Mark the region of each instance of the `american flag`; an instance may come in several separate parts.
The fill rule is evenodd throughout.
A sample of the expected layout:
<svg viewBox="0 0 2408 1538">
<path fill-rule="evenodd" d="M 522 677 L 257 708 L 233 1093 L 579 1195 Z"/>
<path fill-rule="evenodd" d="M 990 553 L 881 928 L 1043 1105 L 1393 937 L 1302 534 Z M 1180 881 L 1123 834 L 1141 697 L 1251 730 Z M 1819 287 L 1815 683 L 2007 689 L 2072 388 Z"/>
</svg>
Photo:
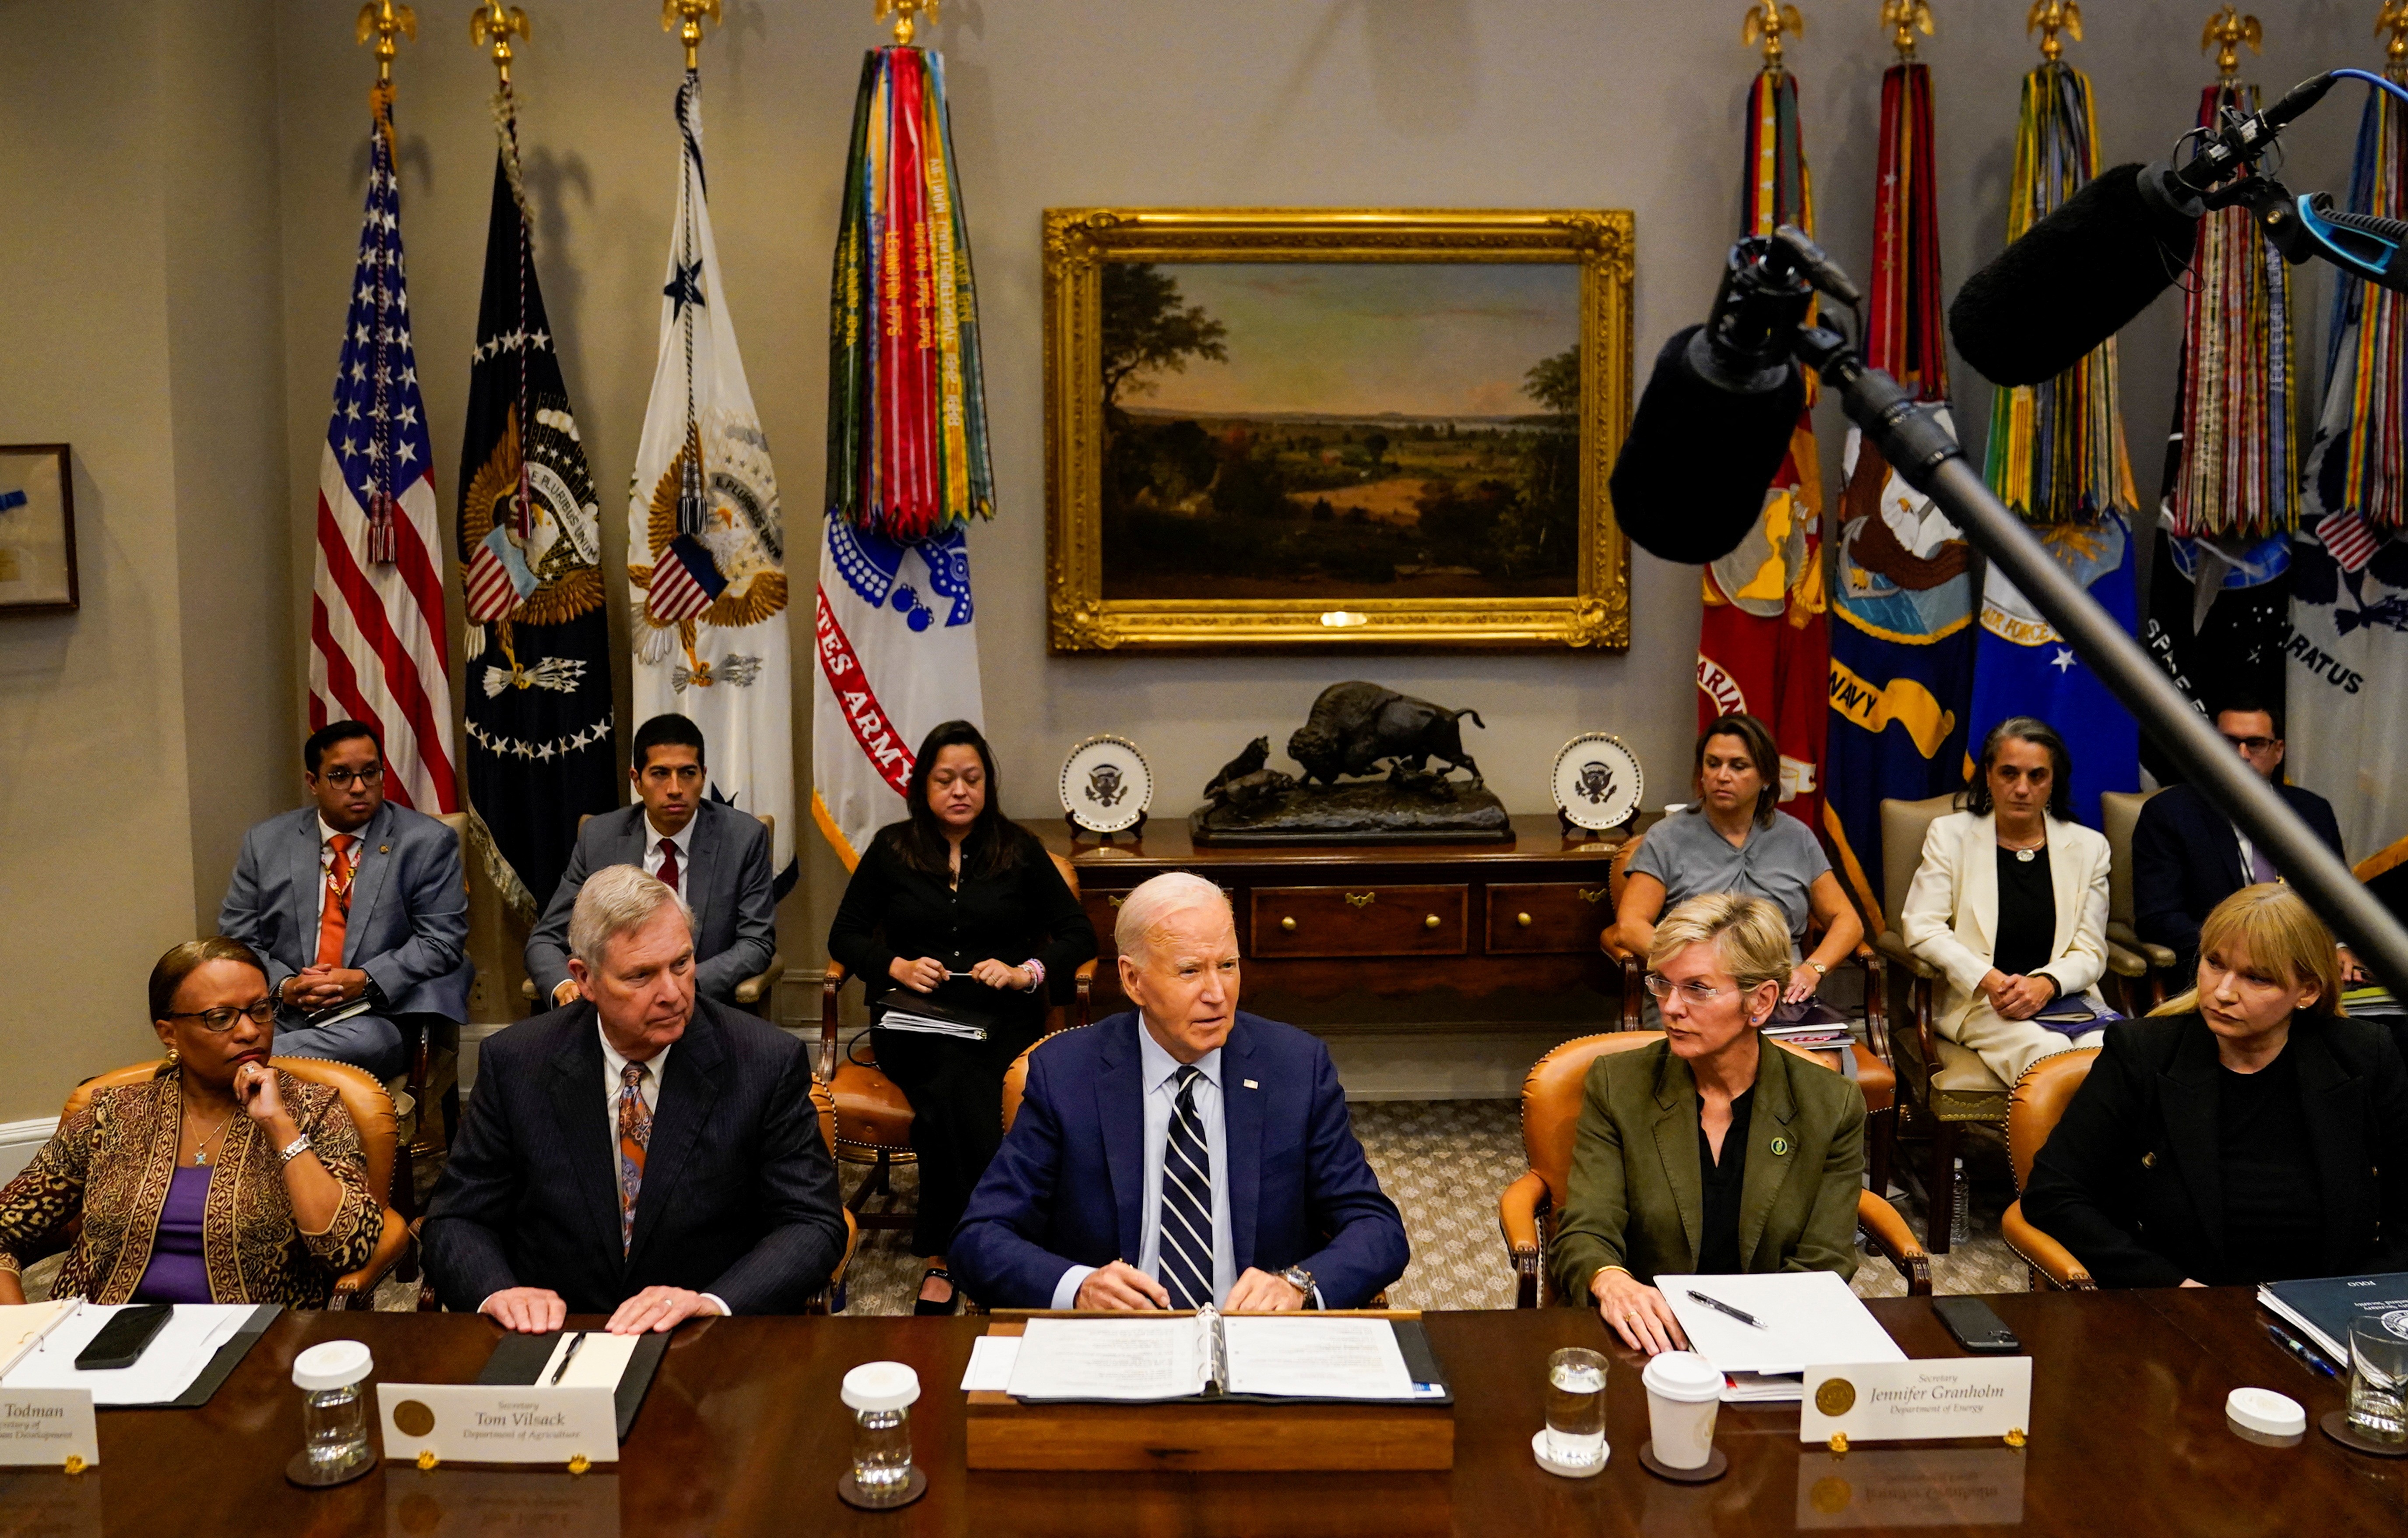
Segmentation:
<svg viewBox="0 0 2408 1538">
<path fill-rule="evenodd" d="M 429 439 L 411 345 L 388 86 L 376 93 L 369 180 L 359 253 L 322 467 L 317 511 L 318 558 L 313 585 L 309 712 L 313 727 L 344 717 L 367 723 L 381 736 L 387 766 L 386 796 L 431 816 L 459 810 L 444 623 L 444 593 Z"/>
</svg>

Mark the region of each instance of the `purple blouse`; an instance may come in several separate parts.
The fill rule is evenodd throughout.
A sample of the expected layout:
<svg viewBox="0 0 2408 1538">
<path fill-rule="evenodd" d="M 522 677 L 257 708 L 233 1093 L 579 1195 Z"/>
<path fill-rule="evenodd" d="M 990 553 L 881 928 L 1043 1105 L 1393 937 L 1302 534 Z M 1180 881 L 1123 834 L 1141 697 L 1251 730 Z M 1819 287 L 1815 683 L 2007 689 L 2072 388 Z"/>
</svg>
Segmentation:
<svg viewBox="0 0 2408 1538">
<path fill-rule="evenodd" d="M 213 1301 L 203 1257 L 203 1212 L 214 1166 L 179 1166 L 174 1170 L 170 1188 L 159 1218 L 149 1263 L 132 1297 L 136 1303 L 208 1303 Z"/>
</svg>

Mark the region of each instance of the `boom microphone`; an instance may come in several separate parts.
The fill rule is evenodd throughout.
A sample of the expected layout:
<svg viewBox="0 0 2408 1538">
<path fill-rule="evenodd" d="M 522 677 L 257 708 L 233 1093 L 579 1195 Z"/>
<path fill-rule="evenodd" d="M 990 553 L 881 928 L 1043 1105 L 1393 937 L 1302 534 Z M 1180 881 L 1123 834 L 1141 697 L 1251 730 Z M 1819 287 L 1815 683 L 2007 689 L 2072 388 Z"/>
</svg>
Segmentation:
<svg viewBox="0 0 2408 1538">
<path fill-rule="evenodd" d="M 2114 167 L 2083 186 L 2061 207 L 2036 224 L 1963 285 L 1949 312 L 1951 337 L 1965 361 L 1995 385 L 2038 385 L 2067 370 L 2126 324 L 2167 289 L 2189 262 L 2199 215 L 2179 212 L 2142 194 L 2143 166 L 2129 164 Z"/>
<path fill-rule="evenodd" d="M 1734 381 L 1715 361 L 1703 326 L 1691 326 L 1672 336 L 1659 354 L 1609 482 L 1615 517 L 1633 542 L 1665 561 L 1694 565 L 1712 563 L 1736 547 L 1755 524 L 1805 402 L 1804 379 L 1793 365 L 1754 380 Z"/>
</svg>

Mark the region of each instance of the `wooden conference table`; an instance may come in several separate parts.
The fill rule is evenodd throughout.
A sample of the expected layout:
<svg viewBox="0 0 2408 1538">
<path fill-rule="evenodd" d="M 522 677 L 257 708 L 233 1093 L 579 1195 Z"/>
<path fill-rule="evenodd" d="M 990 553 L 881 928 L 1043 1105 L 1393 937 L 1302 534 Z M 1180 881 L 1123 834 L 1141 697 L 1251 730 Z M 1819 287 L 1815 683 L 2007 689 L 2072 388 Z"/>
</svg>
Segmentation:
<svg viewBox="0 0 2408 1538">
<path fill-rule="evenodd" d="M 1961 1443 L 1862 1448 L 1843 1457 L 1799 1445 L 1795 1406 L 1725 1407 L 1716 1440 L 1732 1465 L 1719 1483 L 1677 1487 L 1638 1467 L 1646 1417 L 1636 1356 L 1611 1349 L 1608 1471 L 1593 1481 L 1562 1480 L 1534 1467 L 1528 1441 L 1542 1423 L 1543 1358 L 1557 1344 L 1606 1344 L 1595 1315 L 1569 1311 L 1432 1313 L 1424 1321 L 1457 1392 L 1456 1467 L 1448 1474 L 971 1474 L 964 1469 L 962 1370 L 982 1319 L 740 1319 L 688 1327 L 670 1348 L 613 1472 L 481 1471 L 388 1465 L 334 1491 L 302 1492 L 280 1476 L 301 1433 L 290 1362 L 305 1345 L 344 1336 L 366 1342 L 385 1380 L 470 1381 L 497 1333 L 476 1316 L 373 1314 L 283 1315 L 204 1410 L 102 1412 L 102 1465 L 81 1475 L 0 1471 L 0 1533 L 513 1535 L 862 1533 L 1204 1535 L 1642 1533 L 1654 1538 L 1831 1530 L 2149 1534 L 2376 1533 L 2408 1530 L 2408 1462 L 2348 1455 L 2313 1430 L 2343 1391 L 2269 1343 L 2246 1289 L 2000 1296 L 1990 1301 L 2036 1358 L 2032 1435 L 2027 1448 Z M 836 1390 L 846 1369 L 880 1358 L 913 1364 L 924 1386 L 911 1429 L 930 1491 L 906 1510 L 872 1516 L 839 1504 L 833 1487 L 849 1461 L 852 1427 Z M 2312 1428 L 2301 1445 L 2279 1450 L 2245 1442 L 2225 1427 L 2225 1395 L 2244 1383 L 2277 1388 L 2305 1404 Z M 1870 1305 L 1912 1357 L 1961 1355 L 1922 1299 Z"/>
</svg>

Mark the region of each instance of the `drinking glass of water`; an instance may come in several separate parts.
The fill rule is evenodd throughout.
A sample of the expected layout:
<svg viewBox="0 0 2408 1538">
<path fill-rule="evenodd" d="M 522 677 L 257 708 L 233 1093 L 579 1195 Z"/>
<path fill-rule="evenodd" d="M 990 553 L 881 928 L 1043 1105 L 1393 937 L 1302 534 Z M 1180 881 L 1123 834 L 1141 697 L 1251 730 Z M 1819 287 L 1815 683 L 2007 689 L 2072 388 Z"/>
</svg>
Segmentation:
<svg viewBox="0 0 2408 1538">
<path fill-rule="evenodd" d="M 852 1369 L 843 1380 L 839 1395 L 855 1418 L 853 1461 L 853 1492 L 845 1498 L 871 1507 L 903 1504 L 913 1498 L 909 1408 L 920 1395 L 917 1374 L 908 1364 L 873 1361 Z"/>
<path fill-rule="evenodd" d="M 1544 1443 L 1548 1460 L 1571 1469 L 1585 1469 L 1600 1464 L 1605 1456 L 1605 1393 L 1608 1360 L 1595 1350 L 1575 1347 L 1557 1349 L 1549 1358 Z"/>
<path fill-rule="evenodd" d="M 2390 1328 L 2387 1319 L 2364 1318 L 2354 1320 L 2350 1328 L 2350 1373 L 2347 1399 L 2347 1416 L 2350 1429 L 2368 1441 L 2398 1446 L 2408 1442 L 2408 1341 Z"/>
</svg>

